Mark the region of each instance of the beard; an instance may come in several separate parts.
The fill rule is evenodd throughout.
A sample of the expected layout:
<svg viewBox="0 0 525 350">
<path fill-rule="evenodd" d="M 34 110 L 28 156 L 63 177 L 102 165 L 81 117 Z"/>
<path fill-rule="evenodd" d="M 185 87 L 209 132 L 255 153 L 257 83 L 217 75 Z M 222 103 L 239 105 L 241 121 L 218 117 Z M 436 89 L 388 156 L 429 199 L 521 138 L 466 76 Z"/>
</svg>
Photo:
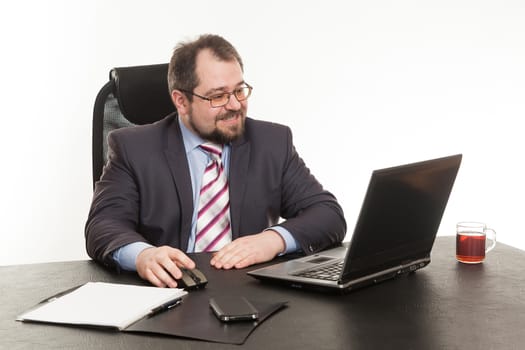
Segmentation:
<svg viewBox="0 0 525 350">
<path fill-rule="evenodd" d="M 230 111 L 226 113 L 216 116 L 216 123 L 229 118 L 233 118 L 237 116 L 240 118 L 240 124 L 235 125 L 230 127 L 226 130 L 220 130 L 217 126 L 211 131 L 206 132 L 198 127 L 194 121 L 194 117 L 191 110 L 190 112 L 188 120 L 191 127 L 202 139 L 218 144 L 227 144 L 237 139 L 244 133 L 244 129 L 246 116 L 245 112 L 241 110 L 236 111 Z"/>
</svg>

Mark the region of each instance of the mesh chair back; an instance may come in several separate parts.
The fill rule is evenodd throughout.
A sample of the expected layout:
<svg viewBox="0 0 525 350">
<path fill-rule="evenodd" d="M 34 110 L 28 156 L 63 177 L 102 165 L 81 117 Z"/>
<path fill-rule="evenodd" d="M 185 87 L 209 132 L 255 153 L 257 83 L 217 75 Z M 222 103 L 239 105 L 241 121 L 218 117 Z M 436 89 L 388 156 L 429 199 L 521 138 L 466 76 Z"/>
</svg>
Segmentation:
<svg viewBox="0 0 525 350">
<path fill-rule="evenodd" d="M 93 186 L 100 177 L 107 158 L 107 136 L 110 131 L 120 128 L 152 123 L 161 119 L 176 110 L 171 100 L 168 89 L 167 78 L 168 64 L 151 65 L 114 68 L 110 71 L 110 79 L 101 89 L 96 98 L 94 107 L 92 145 Z"/>
</svg>

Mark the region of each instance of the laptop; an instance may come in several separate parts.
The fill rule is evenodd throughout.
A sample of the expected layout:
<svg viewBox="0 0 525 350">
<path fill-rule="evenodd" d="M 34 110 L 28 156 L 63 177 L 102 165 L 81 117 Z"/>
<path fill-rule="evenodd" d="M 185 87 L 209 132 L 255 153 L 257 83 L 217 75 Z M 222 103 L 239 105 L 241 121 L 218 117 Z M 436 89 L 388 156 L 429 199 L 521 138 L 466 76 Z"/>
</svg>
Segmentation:
<svg viewBox="0 0 525 350">
<path fill-rule="evenodd" d="M 351 241 L 316 254 L 294 259 L 249 271 L 248 275 L 263 281 L 279 283 L 294 287 L 330 291 L 346 292 L 377 283 L 421 269 L 430 263 L 430 255 L 440 223 L 448 201 L 462 158 L 461 154 L 398 166 L 373 171 Z"/>
</svg>

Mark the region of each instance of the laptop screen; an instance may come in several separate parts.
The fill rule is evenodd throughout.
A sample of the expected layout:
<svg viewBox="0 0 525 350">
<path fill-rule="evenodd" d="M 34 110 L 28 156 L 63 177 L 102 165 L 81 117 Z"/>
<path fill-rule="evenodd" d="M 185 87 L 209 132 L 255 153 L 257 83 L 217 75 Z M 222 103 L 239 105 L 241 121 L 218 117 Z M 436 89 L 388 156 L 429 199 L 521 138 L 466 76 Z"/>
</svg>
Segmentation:
<svg viewBox="0 0 525 350">
<path fill-rule="evenodd" d="M 343 275 L 343 279 L 356 278 L 381 270 L 386 266 L 397 264 L 405 264 L 411 260 L 429 257 L 461 160 L 461 155 L 455 156 L 374 171 L 357 221 Z"/>
</svg>

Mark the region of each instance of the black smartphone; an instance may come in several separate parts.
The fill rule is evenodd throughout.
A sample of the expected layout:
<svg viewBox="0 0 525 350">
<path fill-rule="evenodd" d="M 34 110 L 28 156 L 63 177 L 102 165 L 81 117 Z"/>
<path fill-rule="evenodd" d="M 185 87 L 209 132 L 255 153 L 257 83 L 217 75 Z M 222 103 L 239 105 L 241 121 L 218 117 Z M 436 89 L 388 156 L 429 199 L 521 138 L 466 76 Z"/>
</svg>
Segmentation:
<svg viewBox="0 0 525 350">
<path fill-rule="evenodd" d="M 258 320 L 258 311 L 247 299 L 243 297 L 221 296 L 211 297 L 209 301 L 209 305 L 218 319 L 224 322 L 239 321 Z"/>
</svg>

